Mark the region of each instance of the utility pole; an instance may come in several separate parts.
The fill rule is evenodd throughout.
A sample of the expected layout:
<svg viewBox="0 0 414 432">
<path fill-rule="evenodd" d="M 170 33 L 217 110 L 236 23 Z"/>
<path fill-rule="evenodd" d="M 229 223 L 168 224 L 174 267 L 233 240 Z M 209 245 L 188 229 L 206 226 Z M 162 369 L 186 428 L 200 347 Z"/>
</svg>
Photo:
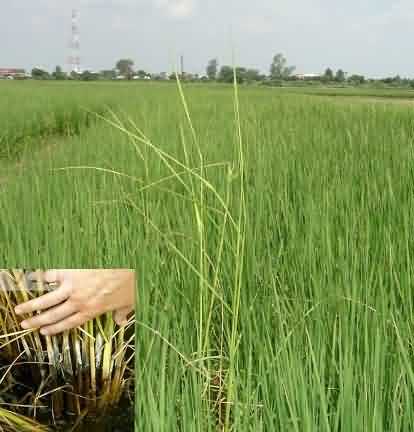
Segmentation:
<svg viewBox="0 0 414 432">
<path fill-rule="evenodd" d="M 184 79 L 184 73 L 185 75 L 184 68 L 184 57 L 185 56 L 181 55 L 181 79 Z"/>
</svg>

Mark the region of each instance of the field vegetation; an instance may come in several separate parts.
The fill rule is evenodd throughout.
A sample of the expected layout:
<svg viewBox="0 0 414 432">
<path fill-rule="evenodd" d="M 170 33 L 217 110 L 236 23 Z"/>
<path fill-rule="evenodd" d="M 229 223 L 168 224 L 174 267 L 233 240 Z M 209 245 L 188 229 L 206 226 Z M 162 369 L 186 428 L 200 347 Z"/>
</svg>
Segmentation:
<svg viewBox="0 0 414 432">
<path fill-rule="evenodd" d="M 412 254 L 414 118 L 408 106 L 369 104 L 335 104 L 326 99 L 275 89 L 188 85 L 182 89 L 169 85 L 52 83 L 13 85 L 0 83 L 0 99 L 5 95 L 18 106 L 30 103 L 30 92 L 37 92 L 65 113 L 64 97 L 79 110 L 82 105 L 97 113 L 89 123 L 82 122 L 78 133 L 49 135 L 60 144 L 47 157 L 34 146 L 27 146 L 17 165 L 4 153 L 7 178 L 0 187 L 0 254 L 3 263 L 27 263 L 38 268 L 75 267 L 126 267 L 138 270 L 136 329 L 136 431 L 273 431 L 410 431 L 414 426 L 413 403 L 414 373 L 412 357 L 414 315 Z M 2 107 L 0 124 L 23 125 L 28 114 L 23 107 L 12 116 Z M 40 103 L 34 111 L 47 116 L 48 111 Z"/>
<path fill-rule="evenodd" d="M 401 89 L 383 88 L 385 89 L 377 88 L 372 88 L 364 87 L 366 88 L 348 87 L 349 88 L 341 87 L 323 87 L 319 86 L 309 87 L 287 87 L 277 89 L 280 92 L 284 92 L 298 94 L 306 94 L 323 96 L 358 97 L 369 97 L 389 99 L 403 99 L 412 100 L 414 97 L 414 90 L 399 88 Z"/>
</svg>

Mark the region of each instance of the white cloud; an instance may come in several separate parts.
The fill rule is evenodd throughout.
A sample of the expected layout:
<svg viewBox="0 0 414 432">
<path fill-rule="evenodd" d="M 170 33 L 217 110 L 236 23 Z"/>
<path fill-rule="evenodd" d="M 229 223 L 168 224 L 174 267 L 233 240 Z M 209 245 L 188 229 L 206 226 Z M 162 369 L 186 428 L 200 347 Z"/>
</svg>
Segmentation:
<svg viewBox="0 0 414 432">
<path fill-rule="evenodd" d="M 156 6 L 161 9 L 169 15 L 175 18 L 186 18 L 194 14 L 195 8 L 195 0 L 155 0 Z"/>
</svg>

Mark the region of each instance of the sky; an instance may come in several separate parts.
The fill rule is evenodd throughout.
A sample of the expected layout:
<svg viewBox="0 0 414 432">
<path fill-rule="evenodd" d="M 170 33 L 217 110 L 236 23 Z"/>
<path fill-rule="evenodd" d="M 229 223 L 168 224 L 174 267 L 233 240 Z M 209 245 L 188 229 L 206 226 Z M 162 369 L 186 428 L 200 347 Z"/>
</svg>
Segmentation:
<svg viewBox="0 0 414 432">
<path fill-rule="evenodd" d="M 70 53 L 71 13 L 72 7 L 78 9 L 81 44 L 81 66 L 93 70 L 112 69 L 119 58 L 132 58 L 136 68 L 154 72 L 173 72 L 180 56 L 184 55 L 184 67 L 187 72 L 204 73 L 208 59 L 218 58 L 220 65 L 233 63 L 233 56 L 237 65 L 256 68 L 267 74 L 274 54 L 281 52 L 287 57 L 288 63 L 296 66 L 297 73 L 320 73 L 329 67 L 372 77 L 401 76 L 414 78 L 414 59 L 411 42 L 414 38 L 414 2 L 409 0 L 253 0 L 67 0 L 21 0 L 3 2 L 0 6 L 0 67 L 21 67 L 29 70 L 34 67 L 42 67 L 51 71 L 59 64 L 66 70 Z"/>
</svg>

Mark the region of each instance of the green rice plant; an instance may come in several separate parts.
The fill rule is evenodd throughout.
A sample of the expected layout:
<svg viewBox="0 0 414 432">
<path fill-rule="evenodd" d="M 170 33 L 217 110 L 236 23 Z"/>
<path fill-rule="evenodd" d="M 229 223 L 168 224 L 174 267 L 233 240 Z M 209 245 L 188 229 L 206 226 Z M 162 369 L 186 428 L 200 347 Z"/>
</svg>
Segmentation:
<svg viewBox="0 0 414 432">
<path fill-rule="evenodd" d="M 96 120 L 96 116 L 92 116 L 89 111 L 104 112 L 106 105 L 111 104 L 105 93 L 98 102 L 95 98 L 89 101 L 85 95 L 89 91 L 85 89 L 69 92 L 65 89 L 56 90 L 56 87 L 46 85 L 41 89 L 28 83 L 25 87 L 31 93 L 31 97 L 25 94 L 17 94 L 13 91 L 19 87 L 10 86 L 6 83 L 1 83 L 0 92 L 2 103 L 0 110 L 0 160 L 21 160 L 25 153 L 32 155 L 33 150 L 37 150 L 50 140 L 57 137 L 66 137 L 80 134 L 82 130 L 90 127 L 92 121 Z"/>
<path fill-rule="evenodd" d="M 241 291 L 244 266 L 246 218 L 246 186 L 245 177 L 246 167 L 236 84 L 234 99 L 236 133 L 234 160 L 211 163 L 206 163 L 191 116 L 187 100 L 177 75 L 178 91 L 183 110 L 185 126 L 180 124 L 180 135 L 182 150 L 179 155 L 170 153 L 153 143 L 131 118 L 124 119 L 112 111 L 112 118 L 102 117 L 105 122 L 129 138 L 138 159 L 146 166 L 153 157 L 165 168 L 167 175 L 156 182 L 148 182 L 148 168 L 144 169 L 147 178 L 136 193 L 119 199 L 117 203 L 125 203 L 140 216 L 147 229 L 163 241 L 166 251 L 180 269 L 197 287 L 196 327 L 197 331 L 196 354 L 196 379 L 201 387 L 200 395 L 206 408 L 210 413 L 204 421 L 209 426 L 217 424 L 225 430 L 231 430 L 232 410 L 237 398 L 236 372 L 239 338 L 238 334 Z M 153 219 L 150 201 L 151 193 L 142 196 L 141 192 L 154 189 L 161 183 L 168 183 L 170 188 L 163 191 L 164 200 L 177 200 L 182 214 L 188 214 L 185 231 L 178 232 L 178 239 L 170 238 L 169 230 L 164 229 Z M 105 171 L 117 177 L 131 177 L 124 173 L 93 166 L 65 167 L 69 171 L 75 169 Z M 214 169 L 223 169 L 222 185 L 211 181 L 207 173 Z M 188 366 L 192 363 L 175 346 L 162 338 L 180 357 Z M 182 236 L 186 238 L 185 242 L 178 240 Z M 173 191 L 178 186 L 180 193 Z M 188 240 L 193 246 L 188 248 Z M 174 227 L 177 221 L 171 220 Z"/>
<path fill-rule="evenodd" d="M 30 404 L 29 413 L 35 417 L 39 413 L 45 415 L 45 405 L 53 419 L 60 419 L 66 414 L 77 416 L 93 416 L 103 414 L 118 404 L 132 375 L 130 364 L 133 358 L 134 353 L 130 346 L 134 336 L 131 332 L 132 318 L 126 326 L 117 328 L 110 313 L 95 319 L 76 329 L 66 331 L 61 335 L 43 336 L 37 329 L 22 331 L 20 327 L 21 318 L 15 314 L 14 309 L 16 305 L 43 294 L 52 288 L 40 281 L 33 284 L 27 279 L 27 273 L 22 270 L 5 270 L 1 272 L 3 279 L 0 294 L 0 324 L 3 331 L 1 337 L 1 353 L 2 361 L 11 365 L 17 381 L 24 376 L 29 380 L 29 394 L 24 395 L 26 405 Z M 22 366 L 17 367 L 16 358 Z M 26 319 L 33 314 L 26 314 Z"/>
</svg>

